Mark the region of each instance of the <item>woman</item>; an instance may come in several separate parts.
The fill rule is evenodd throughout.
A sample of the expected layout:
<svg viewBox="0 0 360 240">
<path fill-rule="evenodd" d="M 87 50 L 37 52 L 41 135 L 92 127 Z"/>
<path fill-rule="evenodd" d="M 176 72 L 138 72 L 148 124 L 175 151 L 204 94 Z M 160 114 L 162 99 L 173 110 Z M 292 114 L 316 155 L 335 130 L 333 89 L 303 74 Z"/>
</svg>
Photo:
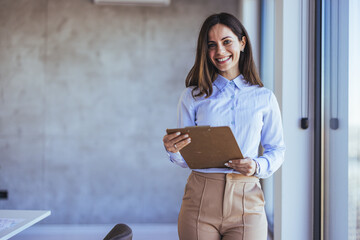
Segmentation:
<svg viewBox="0 0 360 240">
<path fill-rule="evenodd" d="M 221 126 L 227 126 L 231 128 L 245 158 L 241 159 L 229 159 L 224 168 L 193 169 L 188 179 L 179 216 L 178 224 L 179 238 L 183 240 L 197 239 L 202 240 L 230 240 L 234 239 L 261 240 L 267 240 L 267 222 L 264 210 L 264 198 L 258 179 L 271 176 L 282 164 L 285 150 L 280 112 L 277 101 L 273 93 L 264 87 L 259 77 L 253 60 L 250 39 L 244 27 L 236 17 L 226 13 L 210 15 L 203 24 L 199 35 L 195 62 L 186 79 L 186 88 L 180 98 L 178 108 L 178 127 L 182 127 L 202 125 Z M 188 167 L 179 151 L 192 142 L 189 136 L 178 133 L 164 135 L 163 141 L 171 161 L 183 167 Z M 258 147 L 261 142 L 265 152 L 262 156 L 258 156 Z"/>
</svg>

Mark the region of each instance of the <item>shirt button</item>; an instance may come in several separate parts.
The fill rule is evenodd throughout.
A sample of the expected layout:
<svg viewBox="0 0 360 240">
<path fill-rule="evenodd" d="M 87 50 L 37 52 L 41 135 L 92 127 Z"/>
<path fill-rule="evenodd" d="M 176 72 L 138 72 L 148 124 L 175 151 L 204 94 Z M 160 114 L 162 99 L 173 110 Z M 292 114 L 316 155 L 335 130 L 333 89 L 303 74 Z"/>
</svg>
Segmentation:
<svg viewBox="0 0 360 240">
<path fill-rule="evenodd" d="M 236 123 L 233 121 L 231 121 L 231 124 L 234 125 Z"/>
<path fill-rule="evenodd" d="M 231 107 L 231 110 L 234 110 L 234 107 Z"/>
<path fill-rule="evenodd" d="M 231 98 L 232 100 L 234 97 L 234 95 L 232 95 Z"/>
</svg>

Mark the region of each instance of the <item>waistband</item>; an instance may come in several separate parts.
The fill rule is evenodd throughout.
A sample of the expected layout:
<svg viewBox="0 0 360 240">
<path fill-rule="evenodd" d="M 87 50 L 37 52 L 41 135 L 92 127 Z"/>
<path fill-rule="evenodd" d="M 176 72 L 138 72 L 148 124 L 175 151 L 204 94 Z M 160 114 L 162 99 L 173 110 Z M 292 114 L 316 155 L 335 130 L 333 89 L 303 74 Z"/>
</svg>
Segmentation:
<svg viewBox="0 0 360 240">
<path fill-rule="evenodd" d="M 192 171 L 191 174 L 210 179 L 225 181 L 232 180 L 240 182 L 259 182 L 259 178 L 254 176 L 246 176 L 241 174 L 233 173 L 205 173 L 194 171 Z"/>
</svg>

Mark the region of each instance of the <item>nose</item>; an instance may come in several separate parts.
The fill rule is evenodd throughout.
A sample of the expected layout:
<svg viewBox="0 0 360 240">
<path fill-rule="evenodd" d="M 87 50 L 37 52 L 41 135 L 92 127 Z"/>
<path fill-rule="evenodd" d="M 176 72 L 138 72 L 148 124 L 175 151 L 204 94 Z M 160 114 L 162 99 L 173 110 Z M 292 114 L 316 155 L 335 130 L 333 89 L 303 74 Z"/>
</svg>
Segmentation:
<svg viewBox="0 0 360 240">
<path fill-rule="evenodd" d="M 219 47 L 217 49 L 217 54 L 221 54 L 225 53 L 225 47 L 221 45 L 219 45 Z"/>
</svg>

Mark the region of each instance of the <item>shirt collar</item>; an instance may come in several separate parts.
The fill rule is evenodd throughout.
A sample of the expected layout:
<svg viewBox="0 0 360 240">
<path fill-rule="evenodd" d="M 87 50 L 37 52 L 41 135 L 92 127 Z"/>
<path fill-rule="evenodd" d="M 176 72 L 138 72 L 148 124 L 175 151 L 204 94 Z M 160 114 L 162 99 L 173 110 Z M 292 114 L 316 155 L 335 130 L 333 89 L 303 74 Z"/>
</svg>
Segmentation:
<svg viewBox="0 0 360 240">
<path fill-rule="evenodd" d="M 231 84 L 229 83 L 232 82 L 221 75 L 219 73 L 216 79 L 215 78 L 214 84 L 220 91 L 224 89 L 227 84 Z M 242 74 L 241 74 L 235 78 L 231 81 L 240 89 L 248 85 L 248 84 L 244 78 Z"/>
</svg>

